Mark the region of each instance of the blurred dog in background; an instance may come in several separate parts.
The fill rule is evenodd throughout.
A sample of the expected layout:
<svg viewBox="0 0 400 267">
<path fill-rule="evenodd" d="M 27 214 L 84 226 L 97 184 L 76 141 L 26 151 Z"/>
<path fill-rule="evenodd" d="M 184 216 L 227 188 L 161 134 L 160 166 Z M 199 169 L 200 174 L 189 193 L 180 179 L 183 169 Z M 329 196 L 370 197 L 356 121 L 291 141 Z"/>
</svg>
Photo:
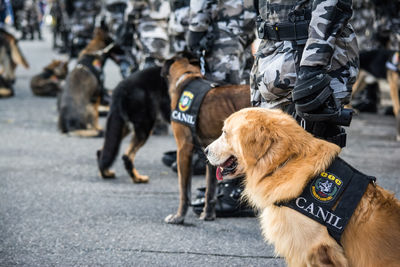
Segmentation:
<svg viewBox="0 0 400 267">
<path fill-rule="evenodd" d="M 44 68 L 42 72 L 32 77 L 30 84 L 33 94 L 37 96 L 47 96 L 54 97 L 61 93 L 62 87 L 61 83 L 64 81 L 68 73 L 68 61 L 58 60 L 54 60 Z"/>
<path fill-rule="evenodd" d="M 103 83 L 103 68 L 106 60 L 109 56 L 113 47 L 112 40 L 106 28 L 98 27 L 95 30 L 93 39 L 79 55 L 77 65 L 68 74 L 66 78 L 65 85 L 59 99 L 59 113 L 58 126 L 62 133 L 69 133 L 70 135 L 84 137 L 95 137 L 102 136 L 102 131 L 98 123 L 99 112 L 98 108 L 100 104 L 101 97 L 104 92 Z"/>
<path fill-rule="evenodd" d="M 5 97 L 10 97 L 14 95 L 13 85 L 15 81 L 15 70 L 18 65 L 21 65 L 27 69 L 30 67 L 24 56 L 20 48 L 19 48 L 17 40 L 14 36 L 3 29 L 0 29 L 0 98 Z"/>
</svg>

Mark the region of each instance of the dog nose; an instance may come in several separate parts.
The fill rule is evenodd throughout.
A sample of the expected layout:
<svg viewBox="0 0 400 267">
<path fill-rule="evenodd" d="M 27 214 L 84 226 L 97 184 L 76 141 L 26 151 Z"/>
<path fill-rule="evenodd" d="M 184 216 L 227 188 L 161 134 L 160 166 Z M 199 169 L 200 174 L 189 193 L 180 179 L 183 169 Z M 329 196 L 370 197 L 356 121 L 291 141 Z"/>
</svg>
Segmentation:
<svg viewBox="0 0 400 267">
<path fill-rule="evenodd" d="M 208 147 L 204 149 L 204 153 L 207 157 L 208 155 L 209 149 L 208 148 Z"/>
</svg>

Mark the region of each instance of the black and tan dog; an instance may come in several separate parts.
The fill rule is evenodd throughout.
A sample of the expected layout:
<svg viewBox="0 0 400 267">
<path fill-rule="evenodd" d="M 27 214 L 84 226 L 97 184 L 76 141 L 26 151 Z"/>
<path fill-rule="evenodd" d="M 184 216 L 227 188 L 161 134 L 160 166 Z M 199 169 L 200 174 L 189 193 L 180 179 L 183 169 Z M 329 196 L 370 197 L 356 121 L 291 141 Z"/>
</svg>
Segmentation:
<svg viewBox="0 0 400 267">
<path fill-rule="evenodd" d="M 6 97 L 10 97 L 14 95 L 13 84 L 15 81 L 15 70 L 17 65 L 21 65 L 27 69 L 29 68 L 29 65 L 21 51 L 18 45 L 17 40 L 13 35 L 9 33 L 2 29 L 0 29 L 0 98 Z"/>
<path fill-rule="evenodd" d="M 397 123 L 397 141 L 400 141 L 400 105 L 399 92 L 400 86 L 399 82 L 400 66 L 400 55 L 398 51 L 392 51 L 385 49 L 374 50 L 360 53 L 360 72 L 356 82 L 353 87 L 352 96 L 364 90 L 368 86 L 367 79 L 371 75 L 377 79 L 385 80 L 388 82 L 390 89 L 390 95 L 392 102 L 394 115 L 395 115 Z"/>
<path fill-rule="evenodd" d="M 37 96 L 47 96 L 54 97 L 61 93 L 62 87 L 61 83 L 64 81 L 68 73 L 68 61 L 58 60 L 52 60 L 51 63 L 44 67 L 42 72 L 32 77 L 30 84 L 32 92 Z"/>
<path fill-rule="evenodd" d="M 170 118 L 170 101 L 167 84 L 165 80 L 161 75 L 161 67 L 153 67 L 133 73 L 126 79 L 119 83 L 113 92 L 111 105 L 107 120 L 105 134 L 104 144 L 102 149 L 97 151 L 98 165 L 102 178 L 114 178 L 115 174 L 109 169 L 117 156 L 122 139 L 129 134 L 131 128 L 133 128 L 133 135 L 130 143 L 123 157 L 124 164 L 127 171 L 134 183 L 145 183 L 149 181 L 149 176 L 140 175 L 134 166 L 134 161 L 136 153 L 145 143 L 150 135 L 159 113 L 168 122 Z"/>
<path fill-rule="evenodd" d="M 95 29 L 94 37 L 86 47 L 79 55 L 77 64 L 71 72 L 67 75 L 64 87 L 59 99 L 59 113 L 58 126 L 62 133 L 68 133 L 75 136 L 88 137 L 102 136 L 102 131 L 98 123 L 98 109 L 100 102 L 100 98 L 103 91 L 102 83 L 103 67 L 107 58 L 111 52 L 112 45 L 112 40 L 108 35 L 107 30 L 99 27 Z"/>
<path fill-rule="evenodd" d="M 203 98 L 197 119 L 197 130 L 196 134 L 201 146 L 205 147 L 220 136 L 224 120 L 232 113 L 246 107 L 250 106 L 250 90 L 248 85 L 225 85 L 212 88 Z M 190 204 L 191 186 L 191 164 L 194 147 L 194 141 L 191 129 L 185 125 L 171 120 L 172 129 L 177 146 L 177 159 L 180 199 L 179 206 L 177 212 L 166 217 L 165 222 L 173 224 L 182 224 Z M 169 62 L 163 67 L 169 82 L 169 92 L 171 99 L 171 109 L 174 110 L 180 100 L 182 92 L 189 83 L 196 79 L 203 79 L 199 67 L 192 65 L 187 58 L 178 58 Z M 216 169 L 208 164 L 206 175 L 206 183 L 205 206 L 200 218 L 204 220 L 213 220 L 215 217 L 215 202 L 216 180 L 215 173 Z"/>
</svg>

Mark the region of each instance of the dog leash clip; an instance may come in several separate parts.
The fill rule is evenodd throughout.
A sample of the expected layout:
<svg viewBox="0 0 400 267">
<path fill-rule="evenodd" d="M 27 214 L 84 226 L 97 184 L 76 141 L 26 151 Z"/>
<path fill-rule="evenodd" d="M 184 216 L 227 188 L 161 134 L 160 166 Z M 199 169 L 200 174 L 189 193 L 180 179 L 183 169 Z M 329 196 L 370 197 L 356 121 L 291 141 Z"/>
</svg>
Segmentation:
<svg viewBox="0 0 400 267">
<path fill-rule="evenodd" d="M 306 121 L 303 117 L 300 122 L 300 126 L 304 129 L 306 129 Z"/>
<path fill-rule="evenodd" d="M 200 62 L 200 67 L 201 75 L 204 76 L 205 74 L 205 50 L 203 50 L 201 51 Z"/>
</svg>

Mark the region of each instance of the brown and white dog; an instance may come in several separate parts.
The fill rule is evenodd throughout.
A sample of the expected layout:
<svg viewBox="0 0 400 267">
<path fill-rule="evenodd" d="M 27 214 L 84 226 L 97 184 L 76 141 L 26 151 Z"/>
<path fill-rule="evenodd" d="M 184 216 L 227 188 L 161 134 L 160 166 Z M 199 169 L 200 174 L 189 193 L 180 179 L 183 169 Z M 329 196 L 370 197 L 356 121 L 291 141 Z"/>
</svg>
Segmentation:
<svg viewBox="0 0 400 267">
<path fill-rule="evenodd" d="M 245 107 L 250 106 L 250 91 L 248 85 L 225 85 L 210 89 L 205 96 L 199 111 L 197 125 L 197 136 L 200 143 L 204 148 L 220 135 L 224 120 L 232 113 Z M 177 146 L 177 164 L 179 184 L 180 198 L 179 206 L 177 212 L 166 217 L 165 222 L 173 224 L 182 224 L 190 204 L 191 184 L 191 164 L 194 147 L 193 137 L 190 127 L 177 122 L 171 121 L 172 129 Z M 169 92 L 171 100 L 171 110 L 175 109 L 185 87 L 190 81 L 202 77 L 199 67 L 192 65 L 187 58 L 178 58 L 166 64 L 163 71 L 169 82 Z M 215 169 L 208 164 L 206 176 L 206 191 L 205 206 L 200 218 L 206 220 L 213 220 L 215 217 L 215 207 L 212 203 L 215 197 L 216 184 Z"/>
<path fill-rule="evenodd" d="M 0 28 L 0 98 L 5 97 L 9 97 L 13 96 L 14 92 L 12 86 L 15 81 L 15 70 L 18 65 L 21 65 L 27 69 L 29 68 L 29 65 L 20 49 L 18 45 L 17 39 L 11 34 Z"/>
<path fill-rule="evenodd" d="M 340 238 L 341 245 L 329 235 L 327 227 L 288 207 L 276 204 L 297 198 L 312 179 L 328 168 L 340 152 L 340 148 L 332 143 L 316 138 L 299 126 L 293 118 L 279 110 L 271 110 L 259 108 L 247 108 L 231 115 L 224 123 L 223 134 L 206 148 L 205 152 L 210 163 L 218 167 L 218 175 L 228 179 L 239 174 L 245 174 L 245 198 L 261 211 L 260 220 L 262 231 L 265 239 L 274 245 L 277 254 L 284 257 L 289 266 L 400 266 L 400 202 L 391 193 L 370 182 Z"/>
<path fill-rule="evenodd" d="M 61 93 L 62 87 L 61 83 L 64 81 L 68 73 L 68 61 L 58 60 L 52 60 L 52 62 L 43 68 L 42 72 L 32 77 L 30 84 L 33 94 L 40 96 L 47 96 L 54 97 Z"/>
<path fill-rule="evenodd" d="M 78 58 L 78 63 L 66 77 L 65 85 L 59 99 L 59 115 L 58 126 L 62 133 L 69 133 L 70 135 L 84 137 L 96 137 L 102 135 L 102 131 L 98 123 L 100 98 L 103 91 L 101 78 L 103 67 L 108 56 L 110 44 L 112 46 L 112 40 L 109 36 L 107 30 L 99 27 L 95 29 L 93 38 L 83 51 L 82 50 Z"/>
</svg>

